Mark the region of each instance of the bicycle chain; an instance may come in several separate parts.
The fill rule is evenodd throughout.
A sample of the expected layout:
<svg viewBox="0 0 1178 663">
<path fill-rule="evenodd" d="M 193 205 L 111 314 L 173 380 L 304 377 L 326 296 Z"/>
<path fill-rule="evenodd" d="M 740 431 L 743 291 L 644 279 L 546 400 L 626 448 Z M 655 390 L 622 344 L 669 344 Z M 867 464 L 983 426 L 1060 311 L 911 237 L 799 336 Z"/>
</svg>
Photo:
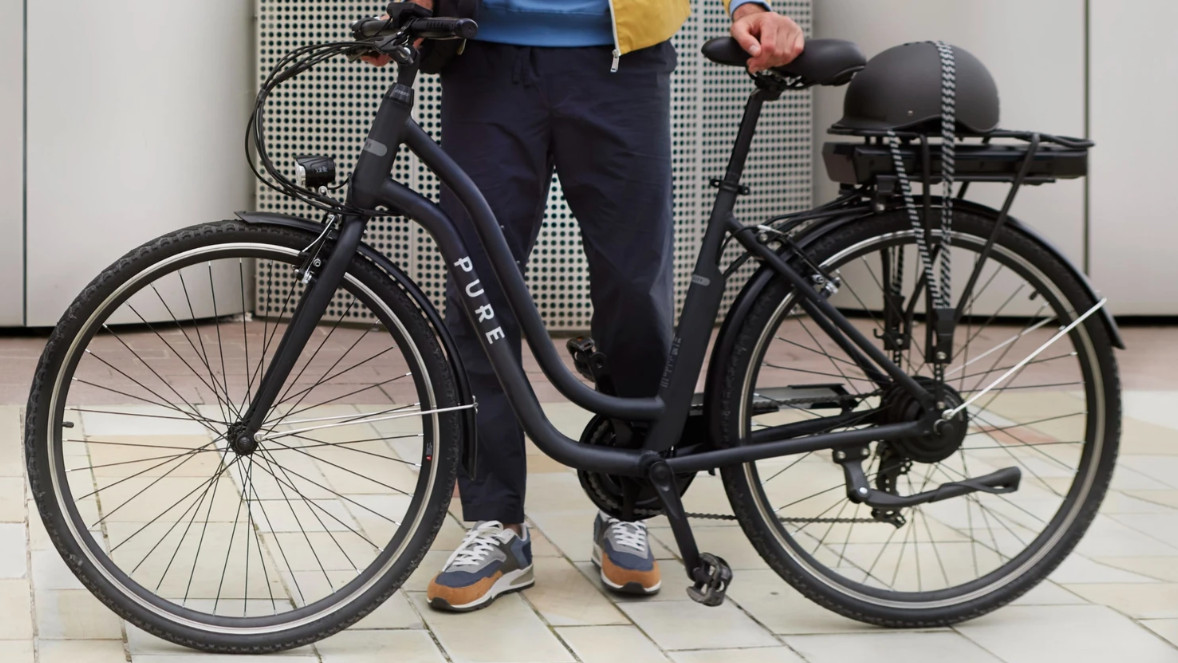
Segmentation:
<svg viewBox="0 0 1178 663">
<path fill-rule="evenodd" d="M 858 524 L 863 523 L 881 523 L 877 519 L 869 518 L 822 517 L 814 518 L 797 518 L 779 517 L 778 521 L 784 523 Z M 693 512 L 688 512 L 684 514 L 689 518 L 709 520 L 715 520 L 734 521 L 738 520 L 736 516 L 728 514 Z M 817 399 L 811 397 L 779 400 L 769 398 L 778 406 L 792 407 L 796 405 L 802 405 L 813 404 Z M 882 391 L 878 390 L 872 393 L 841 396 L 835 400 L 841 404 L 845 402 L 858 402 L 871 397 L 881 395 Z M 634 508 L 634 515 L 642 517 L 652 517 L 664 514 L 662 510 Z"/>
<path fill-rule="evenodd" d="M 779 522 L 786 523 L 808 523 L 841 524 L 876 523 L 882 522 L 873 518 L 839 518 L 835 517 L 819 518 L 792 518 L 778 517 Z M 718 520 L 733 521 L 738 520 L 736 516 L 728 514 L 689 512 L 684 514 L 689 518 L 712 520 Z M 662 510 L 636 509 L 636 515 L 643 516 L 650 516 L 663 515 Z"/>
</svg>

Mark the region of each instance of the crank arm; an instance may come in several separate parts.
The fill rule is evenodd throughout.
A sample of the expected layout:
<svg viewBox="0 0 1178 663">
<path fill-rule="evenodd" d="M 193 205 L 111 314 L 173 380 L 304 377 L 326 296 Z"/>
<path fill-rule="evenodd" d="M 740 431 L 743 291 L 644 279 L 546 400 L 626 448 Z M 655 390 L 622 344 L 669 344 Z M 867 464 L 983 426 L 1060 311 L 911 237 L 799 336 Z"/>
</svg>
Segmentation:
<svg viewBox="0 0 1178 663">
<path fill-rule="evenodd" d="M 656 490 L 664 512 L 670 524 L 688 576 L 693 585 L 687 589 L 688 596 L 694 601 L 712 607 L 722 605 L 733 576 L 731 568 L 723 558 L 699 551 L 675 483 L 675 476 L 666 461 L 652 452 L 646 452 L 650 455 L 647 467 L 647 478 Z"/>
</svg>

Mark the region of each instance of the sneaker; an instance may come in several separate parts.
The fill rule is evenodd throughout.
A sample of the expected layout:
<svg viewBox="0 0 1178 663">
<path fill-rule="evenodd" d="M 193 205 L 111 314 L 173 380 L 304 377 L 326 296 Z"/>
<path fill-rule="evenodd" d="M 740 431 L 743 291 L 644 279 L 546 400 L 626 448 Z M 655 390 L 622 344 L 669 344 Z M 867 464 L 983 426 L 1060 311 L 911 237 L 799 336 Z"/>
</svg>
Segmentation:
<svg viewBox="0 0 1178 663">
<path fill-rule="evenodd" d="M 594 545 L 592 559 L 595 565 L 599 567 L 602 581 L 606 587 L 618 593 L 648 595 L 658 592 L 661 586 L 661 574 L 650 547 L 645 523 L 622 521 L 599 512 L 594 524 Z"/>
<path fill-rule="evenodd" d="M 534 584 L 531 546 L 526 523 L 523 527 L 523 538 L 497 521 L 482 521 L 468 531 L 461 544 L 447 560 L 442 570 L 430 583 L 427 594 L 428 602 L 431 608 L 445 611 L 462 612 L 474 610 L 487 606 L 496 598 L 505 593 L 521 590 Z"/>
</svg>

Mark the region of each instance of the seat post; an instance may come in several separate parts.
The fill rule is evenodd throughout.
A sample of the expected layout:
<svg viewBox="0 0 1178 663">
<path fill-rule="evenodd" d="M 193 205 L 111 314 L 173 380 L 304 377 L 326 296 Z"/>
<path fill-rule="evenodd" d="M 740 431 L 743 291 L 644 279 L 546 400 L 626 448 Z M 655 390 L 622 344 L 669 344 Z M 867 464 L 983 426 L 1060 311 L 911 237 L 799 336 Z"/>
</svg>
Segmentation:
<svg viewBox="0 0 1178 663">
<path fill-rule="evenodd" d="M 735 190 L 739 188 L 741 175 L 750 150 L 764 101 L 776 99 L 782 92 L 766 89 L 758 80 L 758 87 L 750 96 L 745 108 L 736 140 L 732 150 L 726 172 L 721 184 L 721 188 L 731 188 Z"/>
</svg>

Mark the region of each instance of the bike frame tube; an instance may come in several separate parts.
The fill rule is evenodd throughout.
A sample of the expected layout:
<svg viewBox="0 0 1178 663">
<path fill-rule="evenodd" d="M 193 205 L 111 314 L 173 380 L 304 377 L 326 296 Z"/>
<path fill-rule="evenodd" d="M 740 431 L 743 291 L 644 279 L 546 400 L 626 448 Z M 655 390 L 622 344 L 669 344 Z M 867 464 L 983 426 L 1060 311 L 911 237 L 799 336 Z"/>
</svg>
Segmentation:
<svg viewBox="0 0 1178 663">
<path fill-rule="evenodd" d="M 309 286 L 304 291 L 292 315 L 290 325 L 284 334 L 263 378 L 259 383 L 258 390 L 247 411 L 242 417 L 245 427 L 239 434 L 251 438 L 262 429 L 266 418 L 303 349 L 328 306 L 350 263 L 353 255 L 358 251 L 367 221 L 364 217 L 348 216 L 341 221 L 339 236 L 334 245 L 332 254 Z"/>
<path fill-rule="evenodd" d="M 891 360 L 863 334 L 824 297 L 807 283 L 805 279 L 788 265 L 778 254 L 745 233 L 734 233 L 736 239 L 754 255 L 762 260 L 790 282 L 800 297 L 800 304 L 836 343 L 843 345 L 842 338 L 848 340 L 913 396 L 919 398 L 926 409 L 933 406 L 933 396 Z"/>
<path fill-rule="evenodd" d="M 563 395 L 584 408 L 613 417 L 632 420 L 653 421 L 664 414 L 665 408 L 662 398 L 625 398 L 601 394 L 578 380 L 560 360 L 534 304 L 521 272 L 516 264 L 494 214 L 474 183 L 420 126 L 410 120 L 406 130 L 405 145 L 414 153 L 453 190 L 468 212 L 489 259 L 493 273 L 516 316 L 522 333 L 545 375 Z M 432 202 L 404 187 L 386 179 L 385 192 L 394 196 L 389 202 L 399 208 L 409 205 L 428 215 L 428 219 L 411 215 L 437 238 L 457 289 L 466 295 L 461 298 L 496 371 L 516 362 L 506 360 L 509 356 L 495 312 L 483 292 L 486 286 L 470 260 L 470 251 L 455 234 L 455 241 L 446 241 L 452 247 L 448 253 L 441 240 L 442 235 L 452 233 L 456 223 Z"/>
<path fill-rule="evenodd" d="M 660 384 L 659 396 L 667 403 L 668 415 L 657 421 L 644 442 L 645 448 L 660 452 L 670 450 L 679 440 L 689 414 L 695 384 L 699 376 L 726 285 L 726 278 L 719 265 L 729 224 L 737 223 L 732 215 L 740 191 L 740 180 L 767 92 L 759 88 L 750 94 L 723 180 L 717 183 L 719 188 L 710 215 L 680 319 Z"/>
<path fill-rule="evenodd" d="M 459 291 L 466 294 L 460 300 L 510 404 L 528 435 L 552 458 L 574 468 L 617 475 L 640 476 L 678 441 L 690 409 L 695 382 L 701 370 L 725 283 L 720 266 L 722 241 L 733 228 L 744 229 L 732 216 L 744 163 L 749 151 L 763 101 L 772 93 L 759 89 L 750 96 L 724 180 L 720 185 L 657 397 L 625 398 L 601 394 L 578 380 L 559 359 L 491 208 L 471 179 L 410 116 L 415 67 L 402 67 L 397 80 L 383 99 L 354 172 L 348 201 L 368 209 L 384 208 L 417 221 L 434 238 Z M 519 322 L 522 333 L 547 378 L 570 400 L 593 412 L 628 421 L 655 421 L 642 449 L 622 449 L 582 444 L 560 433 L 546 417 L 521 365 L 514 360 L 486 292 L 487 284 L 475 270 L 470 251 L 457 232 L 455 221 L 433 202 L 388 176 L 401 144 L 418 156 L 456 195 L 469 214 L 488 257 L 493 275 Z M 824 434 L 703 452 L 672 460 L 674 471 L 693 471 L 819 449 L 861 445 L 870 440 L 892 439 L 929 432 L 931 420 Z M 778 255 L 744 232 L 734 234 L 743 245 L 790 281 L 800 293 L 802 303 L 837 340 L 839 331 L 915 397 L 928 399 L 932 397 L 863 336 Z M 321 274 L 303 296 L 317 298 L 333 293 L 355 251 L 345 252 L 355 231 L 349 230 L 340 236 Z M 298 340 L 317 324 L 323 310 L 297 311 L 287 335 L 297 357 Z M 280 368 L 272 372 L 279 385 L 286 376 Z M 366 218 L 344 228 L 363 228 Z M 262 401 L 253 418 L 267 411 Z M 265 387 L 272 390 L 270 372 Z"/>
</svg>

